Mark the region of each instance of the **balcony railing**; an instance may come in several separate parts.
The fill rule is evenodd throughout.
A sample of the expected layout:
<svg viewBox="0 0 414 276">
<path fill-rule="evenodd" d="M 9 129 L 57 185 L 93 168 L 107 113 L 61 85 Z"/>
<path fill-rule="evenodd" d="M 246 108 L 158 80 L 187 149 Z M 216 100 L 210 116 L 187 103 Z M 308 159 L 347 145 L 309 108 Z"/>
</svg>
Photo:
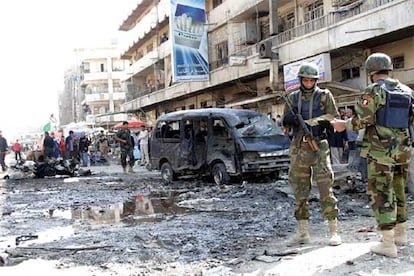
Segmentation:
<svg viewBox="0 0 414 276">
<path fill-rule="evenodd" d="M 413 80 L 414 72 L 414 68 L 411 68 L 407 69 L 395 69 L 392 74 L 394 78 L 399 80 L 400 81 L 405 84 L 414 84 L 414 78 Z"/>
<path fill-rule="evenodd" d="M 352 17 L 372 10 L 396 0 L 372 0 L 370 1 L 361 1 L 355 2 L 347 6 L 342 7 L 326 15 L 316 19 L 307 22 L 303 24 L 288 30 L 270 38 L 267 40 L 272 40 L 272 45 L 279 45 L 286 42 L 305 35 L 318 30 L 329 27 L 342 21 Z M 253 45 L 232 53 L 232 55 L 238 55 L 249 56 L 253 54 L 258 52 L 259 44 Z M 255 47 L 255 50 L 250 49 Z"/>
</svg>

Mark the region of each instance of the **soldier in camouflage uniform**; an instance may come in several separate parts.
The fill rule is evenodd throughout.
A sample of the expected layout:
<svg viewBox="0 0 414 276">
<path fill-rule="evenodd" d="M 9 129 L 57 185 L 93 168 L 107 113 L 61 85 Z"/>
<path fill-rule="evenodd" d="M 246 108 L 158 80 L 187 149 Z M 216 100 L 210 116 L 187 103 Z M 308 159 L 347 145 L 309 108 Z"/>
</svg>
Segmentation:
<svg viewBox="0 0 414 276">
<path fill-rule="evenodd" d="M 304 131 L 298 123 L 297 116 L 292 113 L 288 104 L 285 104 L 283 119 L 283 125 L 284 127 L 293 129 L 293 137 L 290 149 L 290 160 L 289 181 L 295 196 L 296 203 L 294 216 L 298 222 L 298 227 L 297 236 L 288 245 L 304 244 L 310 241 L 308 229 L 308 221 L 310 216 L 309 197 L 311 189 L 311 179 L 315 181 L 319 190 L 322 214 L 329 222 L 330 239 L 329 244 L 334 246 L 342 243 L 341 239 L 338 233 L 337 219 L 338 213 L 337 200 L 334 195 L 332 188 L 334 179 L 333 172 L 331 165 L 329 146 L 327 139 L 327 128 L 333 130 L 329 122 L 323 126 L 318 125 L 307 128 L 312 132 L 319 150 L 315 151 L 311 148 Z M 333 96 L 329 90 L 319 88 L 316 84 L 319 77 L 319 71 L 317 65 L 310 63 L 304 63 L 300 67 L 297 75 L 300 81 L 300 89 L 289 94 L 287 98 L 295 113 L 300 115 L 306 120 L 328 114 L 334 117 L 339 117 L 336 105 Z"/>
<path fill-rule="evenodd" d="M 382 53 L 374 53 L 367 58 L 365 68 L 370 77 L 372 83 L 365 90 L 358 102 L 355 109 L 357 116 L 351 120 L 344 122 L 338 121 L 333 124 L 338 131 L 344 127 L 355 130 L 366 128 L 361 155 L 366 155 L 368 162 L 368 185 L 367 189 L 370 196 L 372 208 L 378 225 L 378 229 L 382 236 L 382 242 L 378 245 L 371 248 L 374 253 L 391 257 L 397 257 L 397 245 L 403 245 L 407 243 L 407 237 L 405 231 L 405 223 L 407 219 L 407 211 L 405 190 L 411 149 L 411 140 L 408 127 L 412 126 L 414 95 L 412 89 L 389 77 L 389 72 L 393 70 L 393 66 L 390 57 Z"/>
<path fill-rule="evenodd" d="M 134 142 L 129 129 L 128 128 L 128 122 L 124 121 L 122 125 L 122 128 L 117 132 L 116 137 L 115 136 L 116 141 L 120 142 L 121 152 L 121 165 L 123 169 L 123 172 L 126 173 L 127 171 L 127 156 L 129 160 L 129 167 L 128 171 L 130 172 L 134 172 L 133 168 L 135 161 L 133 154 Z"/>
</svg>

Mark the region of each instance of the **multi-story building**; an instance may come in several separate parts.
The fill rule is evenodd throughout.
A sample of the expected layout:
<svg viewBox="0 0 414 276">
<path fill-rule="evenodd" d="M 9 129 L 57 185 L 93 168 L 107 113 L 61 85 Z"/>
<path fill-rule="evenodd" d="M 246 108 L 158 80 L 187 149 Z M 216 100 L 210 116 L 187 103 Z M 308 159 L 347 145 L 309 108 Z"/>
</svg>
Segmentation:
<svg viewBox="0 0 414 276">
<path fill-rule="evenodd" d="M 112 47 L 100 48 L 78 49 L 75 50 L 78 66 L 77 70 L 79 82 L 78 81 L 79 91 L 76 97 L 79 116 L 77 121 L 85 121 L 96 125 L 109 126 L 127 119 L 127 115 L 123 111 L 123 105 L 127 100 L 126 88 L 122 87 L 120 81 L 125 75 L 125 68 L 129 67 L 129 62 L 125 60 L 120 59 L 118 47 Z"/>
<path fill-rule="evenodd" d="M 208 43 L 209 81 L 172 82 L 172 41 L 177 38 L 171 35 L 169 22 L 171 0 L 142 0 L 122 23 L 119 29 L 127 33 L 130 39 L 122 51 L 121 58 L 130 60 L 131 65 L 127 70 L 129 75 L 123 80 L 133 80 L 134 98 L 125 103 L 125 111 L 139 111 L 154 120 L 161 114 L 175 110 L 208 107 L 227 107 L 248 108 L 274 116 L 281 113 L 283 107 L 279 94 L 295 87 L 296 72 L 299 64 L 307 59 L 319 62 L 322 75 L 320 86 L 328 88 L 333 92 L 339 106 L 352 105 L 363 87 L 368 83 L 364 67 L 365 58 L 372 52 L 384 52 L 392 57 L 395 69 L 393 73 L 395 78 L 413 87 L 414 83 L 414 11 L 414 0 L 254 0 L 205 0 L 207 20 L 203 25 L 207 31 Z M 170 39 L 162 38 L 165 33 Z"/>
<path fill-rule="evenodd" d="M 59 96 L 59 121 L 62 126 L 72 123 L 84 122 L 91 125 L 102 126 L 108 127 L 121 121 L 126 120 L 128 116 L 123 110 L 123 105 L 127 100 L 127 88 L 121 86 L 120 79 L 124 78 L 125 74 L 125 68 L 129 67 L 129 62 L 125 60 L 121 60 L 119 56 L 119 50 L 115 47 L 103 47 L 99 48 L 75 49 L 76 57 L 76 65 L 72 68 L 65 71 L 64 90 Z"/>
<path fill-rule="evenodd" d="M 59 113 L 59 119 L 60 125 L 66 125 L 77 120 L 75 120 L 76 116 L 75 112 L 77 103 L 75 94 L 76 90 L 77 78 L 76 68 L 74 66 L 73 68 L 67 69 L 64 74 L 64 89 L 60 92 L 58 97 Z"/>
</svg>

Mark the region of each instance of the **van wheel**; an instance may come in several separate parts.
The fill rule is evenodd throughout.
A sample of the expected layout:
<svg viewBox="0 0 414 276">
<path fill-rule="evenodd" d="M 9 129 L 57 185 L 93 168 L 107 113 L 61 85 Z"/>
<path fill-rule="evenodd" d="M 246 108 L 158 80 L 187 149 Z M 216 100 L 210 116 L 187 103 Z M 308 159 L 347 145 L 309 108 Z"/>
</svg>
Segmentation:
<svg viewBox="0 0 414 276">
<path fill-rule="evenodd" d="M 219 185 L 226 184 L 230 182 L 230 177 L 227 172 L 225 165 L 222 163 L 218 163 L 214 165 L 212 169 L 212 177 L 215 184 Z"/>
<path fill-rule="evenodd" d="M 176 180 L 176 175 L 173 170 L 171 164 L 168 162 L 166 162 L 162 164 L 160 169 L 161 173 L 161 176 L 164 183 L 170 183 L 175 180 Z"/>
</svg>

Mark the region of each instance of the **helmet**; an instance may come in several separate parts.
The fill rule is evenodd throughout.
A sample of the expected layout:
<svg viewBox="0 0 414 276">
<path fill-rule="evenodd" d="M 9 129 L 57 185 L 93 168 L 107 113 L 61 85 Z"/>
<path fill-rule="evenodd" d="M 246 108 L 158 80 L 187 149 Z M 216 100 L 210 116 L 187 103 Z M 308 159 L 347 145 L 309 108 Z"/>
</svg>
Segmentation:
<svg viewBox="0 0 414 276">
<path fill-rule="evenodd" d="M 375 53 L 370 55 L 367 59 L 365 63 L 365 68 L 368 74 L 371 75 L 376 73 L 380 71 L 392 71 L 393 67 L 391 59 L 388 55 L 381 53 Z"/>
<path fill-rule="evenodd" d="M 315 64 L 311 63 L 303 63 L 299 68 L 297 76 L 298 78 L 302 77 L 315 79 L 319 79 L 319 70 L 317 66 Z"/>
</svg>

